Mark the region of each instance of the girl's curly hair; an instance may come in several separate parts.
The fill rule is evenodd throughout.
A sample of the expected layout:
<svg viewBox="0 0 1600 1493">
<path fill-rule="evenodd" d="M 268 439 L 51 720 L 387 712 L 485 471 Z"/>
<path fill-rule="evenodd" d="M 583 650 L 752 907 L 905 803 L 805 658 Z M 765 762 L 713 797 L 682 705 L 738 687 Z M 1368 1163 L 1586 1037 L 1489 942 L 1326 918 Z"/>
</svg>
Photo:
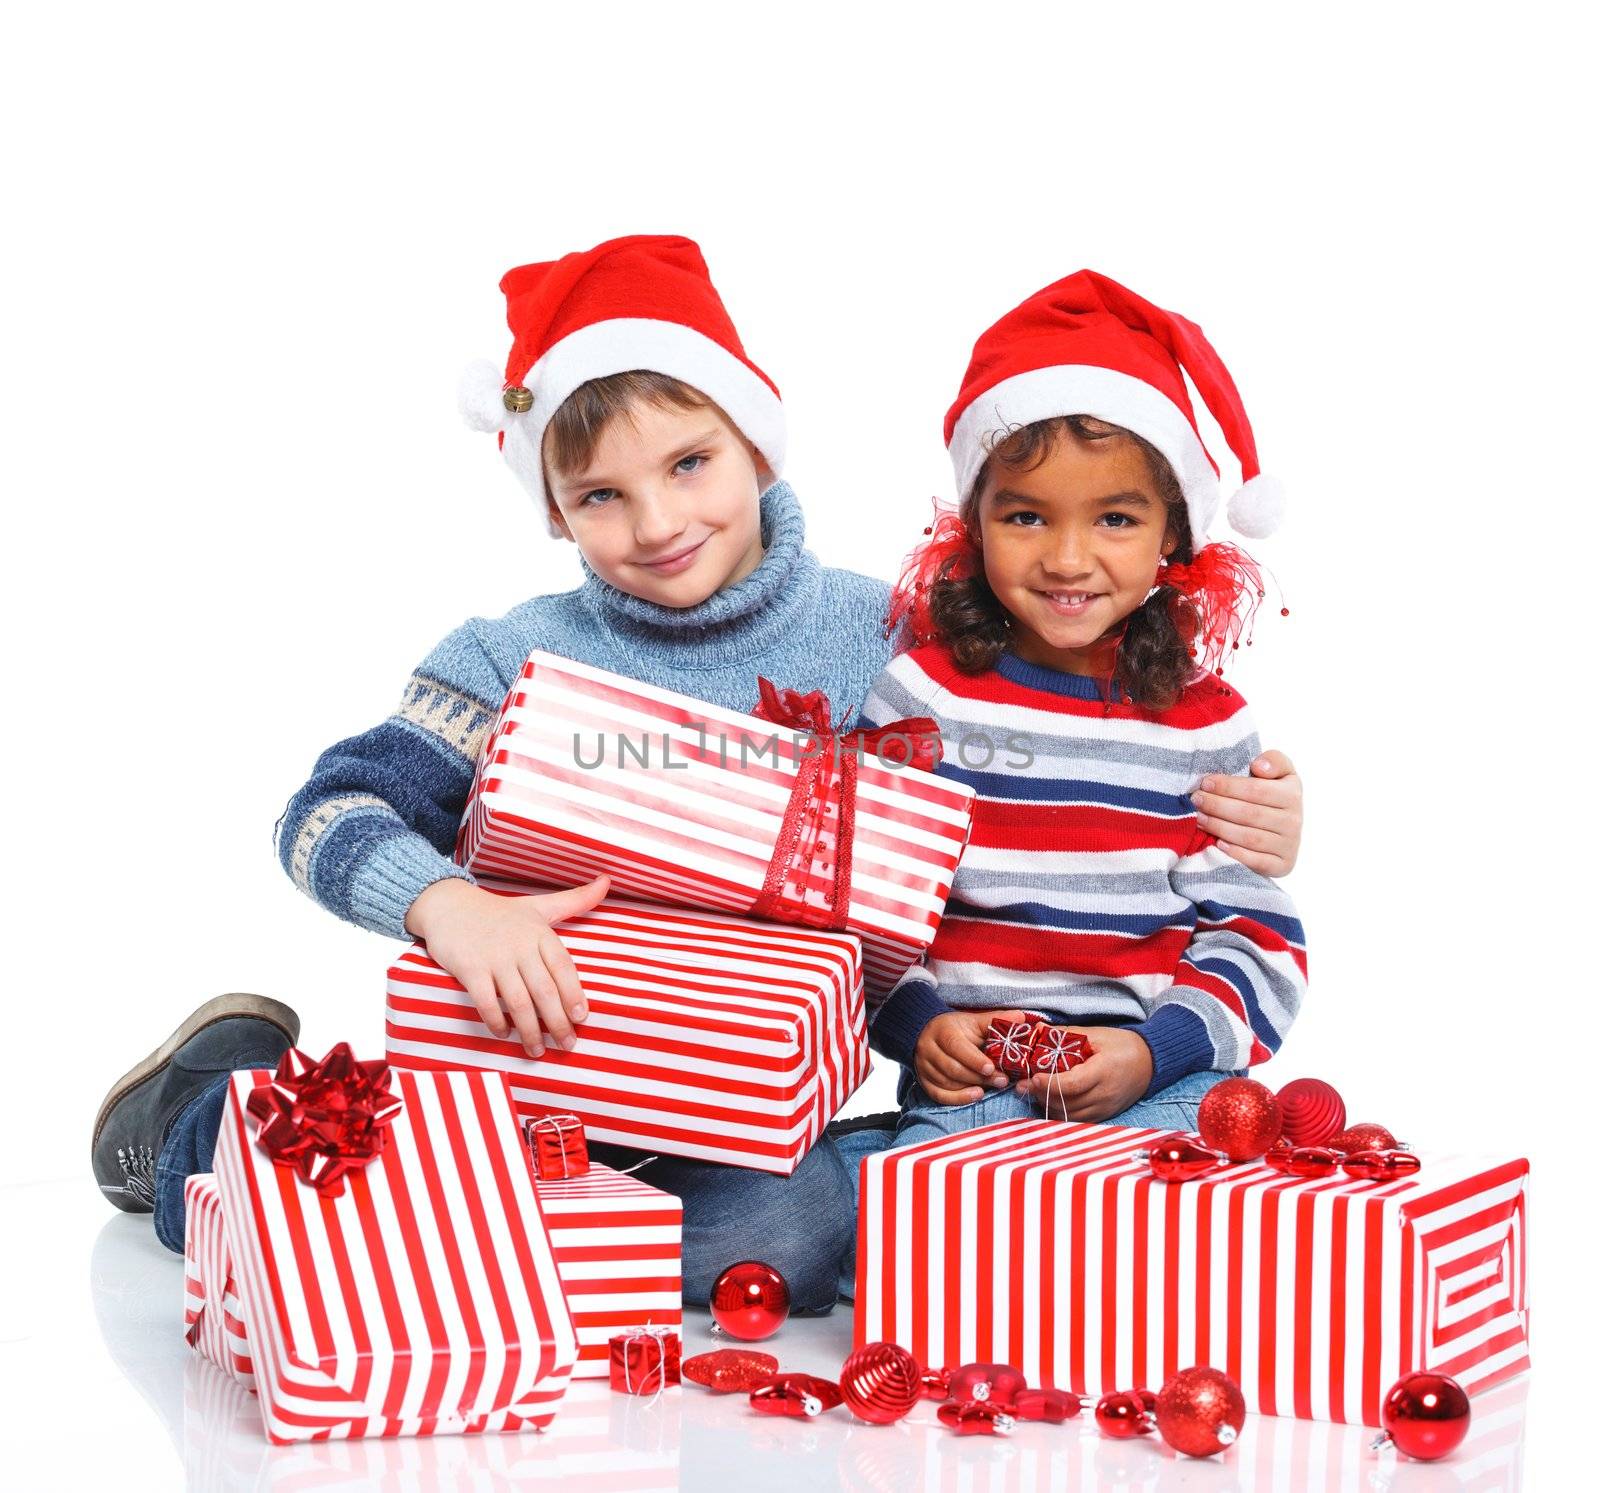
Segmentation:
<svg viewBox="0 0 1600 1493">
<path fill-rule="evenodd" d="M 1176 542 L 1170 561 L 1187 566 L 1195 556 L 1184 496 L 1172 468 L 1157 449 L 1138 434 L 1092 416 L 1068 414 L 998 433 L 959 514 L 969 536 L 979 530 L 979 499 L 995 462 L 1018 471 L 1036 470 L 1064 437 L 1086 442 L 1131 438 L 1143 452 Z M 1172 586 L 1159 586 L 1123 623 L 1116 655 L 1116 680 L 1136 705 L 1159 709 L 1174 703 L 1196 672 L 1193 644 L 1200 620 L 1191 601 Z M 928 615 L 961 671 L 976 674 L 992 668 L 1005 647 L 1011 620 L 988 584 L 974 544 L 969 556 L 948 556 L 928 585 Z"/>
</svg>

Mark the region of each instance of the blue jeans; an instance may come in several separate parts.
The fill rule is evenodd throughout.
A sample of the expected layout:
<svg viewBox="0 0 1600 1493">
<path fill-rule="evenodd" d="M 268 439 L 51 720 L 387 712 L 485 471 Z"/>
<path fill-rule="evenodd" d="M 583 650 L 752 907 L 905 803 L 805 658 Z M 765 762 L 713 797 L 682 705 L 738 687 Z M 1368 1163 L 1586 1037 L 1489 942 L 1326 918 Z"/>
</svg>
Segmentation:
<svg viewBox="0 0 1600 1493">
<path fill-rule="evenodd" d="M 210 1172 L 231 1076 L 223 1073 L 206 1087 L 180 1111 L 163 1145 L 157 1162 L 153 1224 L 158 1238 L 167 1248 L 182 1254 L 185 1246 L 185 1183 L 191 1174 Z"/>
</svg>

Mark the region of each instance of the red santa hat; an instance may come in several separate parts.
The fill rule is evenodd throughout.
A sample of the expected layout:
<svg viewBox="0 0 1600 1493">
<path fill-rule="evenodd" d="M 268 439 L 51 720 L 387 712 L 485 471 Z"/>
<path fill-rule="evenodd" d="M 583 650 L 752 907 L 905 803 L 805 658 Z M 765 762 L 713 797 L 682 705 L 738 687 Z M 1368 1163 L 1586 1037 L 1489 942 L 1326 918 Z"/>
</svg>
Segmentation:
<svg viewBox="0 0 1600 1493">
<path fill-rule="evenodd" d="M 513 342 L 503 372 L 488 361 L 471 366 L 462 378 L 459 399 L 462 416 L 473 429 L 498 433 L 504 457 L 536 503 L 549 514 L 541 459 L 542 437 L 552 417 L 571 394 L 589 380 L 635 370 L 654 371 L 683 381 L 713 400 L 759 451 L 775 478 L 782 471 L 787 433 L 780 395 L 772 381 L 747 357 L 696 243 L 683 237 L 638 235 L 615 239 L 555 261 L 512 268 L 501 280 Z"/>
<path fill-rule="evenodd" d="M 959 396 L 945 418 L 945 440 L 955 467 L 959 498 L 965 500 L 981 469 L 995 434 L 1057 416 L 1087 414 L 1136 432 L 1163 454 L 1182 486 L 1196 550 L 1204 545 L 1220 502 L 1219 470 L 1201 440 L 1185 384 L 1185 373 L 1198 391 L 1240 465 L 1244 483 L 1228 503 L 1229 522 L 1240 535 L 1263 538 L 1278 527 L 1286 504 L 1281 483 L 1260 473 L 1252 429 L 1232 377 L 1197 325 L 1156 306 L 1097 271 L 1081 270 L 1037 292 L 998 321 L 977 341 Z"/>
</svg>

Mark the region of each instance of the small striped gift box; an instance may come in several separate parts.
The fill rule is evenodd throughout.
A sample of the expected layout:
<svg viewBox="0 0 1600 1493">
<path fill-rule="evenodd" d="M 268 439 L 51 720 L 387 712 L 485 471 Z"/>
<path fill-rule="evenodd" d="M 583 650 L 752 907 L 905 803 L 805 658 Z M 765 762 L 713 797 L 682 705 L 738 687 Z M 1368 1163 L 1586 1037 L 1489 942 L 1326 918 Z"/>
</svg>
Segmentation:
<svg viewBox="0 0 1600 1493">
<path fill-rule="evenodd" d="M 495 1038 L 462 987 L 415 944 L 388 972 L 387 1045 L 390 1061 L 404 1068 L 484 1068 L 506 1073 L 520 1115 L 568 1112 L 582 1119 L 589 1139 L 789 1175 L 869 1070 L 859 942 L 854 935 L 762 923 L 728 915 L 682 911 L 610 896 L 598 908 L 562 921 L 557 930 L 579 974 L 589 1012 L 571 1052 L 551 1047 L 532 1060 L 515 1038 Z M 490 890 L 512 894 L 502 883 L 479 881 Z"/>
<path fill-rule="evenodd" d="M 652 1325 L 682 1330 L 681 1259 L 682 1207 L 680 1200 L 635 1178 L 593 1162 L 579 1177 L 536 1180 L 537 1190 L 578 1341 L 578 1361 L 573 1378 L 608 1378 L 610 1337 L 629 1328 Z"/>
<path fill-rule="evenodd" d="M 1450 1374 L 1474 1394 L 1528 1367 L 1528 1341 L 1524 1227 L 1526 1160 L 1484 1162 L 1424 1154 L 1422 1171 L 1396 1182 L 1287 1178 L 1260 1164 L 1240 1164 L 1186 1183 L 1157 1182 L 1134 1153 L 1167 1132 L 1022 1119 L 874 1155 L 863 1161 L 855 1323 L 856 1342 L 891 1338 L 933 1366 L 989 1361 L 1017 1364 L 1032 1381 L 1094 1394 L 1137 1385 L 1156 1388 L 1177 1369 L 1207 1362 L 1238 1381 L 1249 1408 L 1268 1414 L 1378 1425 L 1381 1397 L 1402 1373 L 1421 1368 Z"/>
<path fill-rule="evenodd" d="M 213 1174 L 193 1174 L 185 1182 L 185 1338 L 196 1351 L 253 1391 L 256 1384 L 230 1257 L 220 1199 Z"/>
<path fill-rule="evenodd" d="M 488 1073 L 390 1071 L 391 1086 L 401 1103 L 386 1145 L 368 1165 L 349 1172 L 339 1195 L 323 1195 L 261 1149 L 246 1104 L 252 1090 L 273 1075 L 251 1070 L 234 1074 L 214 1159 L 216 1193 L 266 1435 L 274 1442 L 543 1429 L 557 1411 L 576 1360 L 577 1344 L 505 1079 Z"/>
<path fill-rule="evenodd" d="M 508 695 L 479 765 L 458 838 L 457 860 L 472 871 L 539 885 L 574 885 L 608 872 L 616 891 L 685 907 L 747 914 L 762 891 L 779 846 L 786 808 L 806 755 L 793 730 L 536 650 Z M 928 946 L 942 916 L 955 868 L 971 830 L 973 792 L 963 784 L 868 754 L 859 755 L 847 928 L 863 939 L 867 993 L 884 995 Z M 784 885 L 815 912 L 838 859 L 834 833 L 839 806 L 836 795 L 807 821 Z M 886 743 L 891 759 L 907 749 Z"/>
</svg>

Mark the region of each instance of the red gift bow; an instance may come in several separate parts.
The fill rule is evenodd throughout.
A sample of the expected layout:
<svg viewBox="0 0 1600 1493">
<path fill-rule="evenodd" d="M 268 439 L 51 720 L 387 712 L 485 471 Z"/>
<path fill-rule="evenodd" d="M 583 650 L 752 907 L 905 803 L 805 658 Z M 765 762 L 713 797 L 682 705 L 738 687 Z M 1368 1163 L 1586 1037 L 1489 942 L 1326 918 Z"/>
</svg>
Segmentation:
<svg viewBox="0 0 1600 1493">
<path fill-rule="evenodd" d="M 845 928 L 850 904 L 855 797 L 860 752 L 877 753 L 889 737 L 905 739 L 909 749 L 906 765 L 930 772 L 942 759 L 942 740 L 937 722 L 930 717 L 905 718 L 870 730 L 845 730 L 849 716 L 836 728 L 831 721 L 831 704 L 820 689 L 804 694 L 792 689 L 779 690 L 767 677 L 758 676 L 759 700 L 752 714 L 763 720 L 806 733 L 818 750 L 802 754 L 762 889 L 750 908 L 751 915 L 830 929 Z M 808 901 L 806 884 L 818 855 L 826 852 L 826 844 L 818 844 L 827 807 L 836 794 L 839 807 L 833 860 L 823 862 L 822 907 L 815 907 Z"/>
<path fill-rule="evenodd" d="M 532 1118 L 526 1122 L 525 1134 L 537 1177 L 541 1180 L 564 1179 L 585 1175 L 590 1169 L 585 1132 L 581 1121 L 576 1114 L 562 1113 Z"/>
<path fill-rule="evenodd" d="M 677 1332 L 661 1326 L 646 1324 L 614 1334 L 609 1340 L 610 1385 L 613 1391 L 639 1395 L 654 1393 L 681 1383 L 681 1341 Z"/>
<path fill-rule="evenodd" d="M 261 1124 L 256 1141 L 277 1165 L 290 1167 L 326 1198 L 342 1194 L 345 1173 L 365 1167 L 386 1147 L 390 1126 L 401 1110 L 401 1098 L 390 1091 L 390 1067 L 384 1060 L 357 1061 L 348 1043 L 340 1042 L 319 1062 L 314 1062 L 303 1052 L 292 1047 L 282 1058 L 270 1084 L 258 1087 L 247 1097 L 246 1110 Z"/>
</svg>

